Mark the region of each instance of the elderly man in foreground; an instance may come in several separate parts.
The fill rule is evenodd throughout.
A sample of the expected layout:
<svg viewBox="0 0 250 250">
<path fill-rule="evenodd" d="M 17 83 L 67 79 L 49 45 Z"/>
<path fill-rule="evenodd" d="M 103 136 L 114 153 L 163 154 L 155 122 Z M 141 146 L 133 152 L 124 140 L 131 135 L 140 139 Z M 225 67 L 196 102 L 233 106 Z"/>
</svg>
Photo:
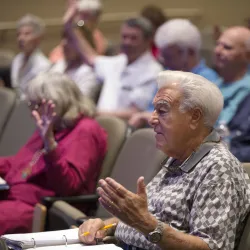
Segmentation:
<svg viewBox="0 0 250 250">
<path fill-rule="evenodd" d="M 114 217 L 105 221 L 98 219 L 88 220 L 79 227 L 79 238 L 85 243 L 94 244 L 95 238 L 103 237 L 112 233 L 121 241 L 125 249 L 188 249 L 197 250 L 222 249 L 233 250 L 238 244 L 243 230 L 245 219 L 250 210 L 250 181 L 239 161 L 232 155 L 220 140 L 219 135 L 212 129 L 223 107 L 223 97 L 217 86 L 200 76 L 190 73 L 175 71 L 164 71 L 158 75 L 158 85 L 159 89 L 154 99 L 155 108 L 150 122 L 156 133 L 156 146 L 170 157 L 168 161 L 150 183 L 145 187 L 143 177 L 139 178 L 137 184 L 137 193 L 132 193 L 111 178 L 100 180 L 98 191 L 100 196 L 99 201 Z M 117 223 L 115 230 L 99 230 L 109 223 Z M 86 231 L 91 233 L 87 236 L 81 236 Z"/>
</svg>

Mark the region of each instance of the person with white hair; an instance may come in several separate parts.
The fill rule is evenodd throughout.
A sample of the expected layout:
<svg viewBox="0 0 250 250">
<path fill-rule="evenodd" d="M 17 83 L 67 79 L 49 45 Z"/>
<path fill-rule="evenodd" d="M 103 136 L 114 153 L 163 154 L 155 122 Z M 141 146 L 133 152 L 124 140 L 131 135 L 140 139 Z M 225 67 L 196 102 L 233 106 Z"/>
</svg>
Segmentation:
<svg viewBox="0 0 250 250">
<path fill-rule="evenodd" d="M 116 116 L 127 121 L 135 113 L 141 111 L 146 110 L 152 99 L 156 83 L 156 76 L 163 69 L 153 56 L 150 50 L 154 31 L 151 22 L 145 18 L 141 17 L 130 18 L 124 21 L 121 27 L 121 35 L 120 54 L 116 56 L 99 56 L 91 47 L 84 36 L 80 33 L 78 29 L 74 28 L 74 19 L 77 7 L 73 5 L 65 14 L 64 20 L 65 24 L 65 31 L 71 38 L 84 61 L 94 68 L 95 72 L 100 80 L 102 81 L 103 85 L 97 105 L 98 113 L 101 114 Z"/>
<path fill-rule="evenodd" d="M 172 70 L 178 70 L 190 72 L 201 75 L 202 76 L 213 82 L 217 80 L 218 76 L 215 71 L 210 68 L 206 65 L 204 60 L 200 58 L 200 51 L 202 44 L 201 36 L 200 32 L 196 26 L 186 19 L 173 19 L 166 22 L 158 28 L 155 37 L 155 41 L 156 45 L 159 49 L 165 68 Z"/>
<path fill-rule="evenodd" d="M 72 2 L 76 2 L 77 12 L 77 18 L 76 16 L 78 27 L 84 29 L 88 29 L 88 32 L 90 32 L 92 37 L 93 37 L 93 42 L 94 48 L 97 53 L 97 54 L 102 55 L 106 53 L 108 45 L 107 39 L 105 37 L 98 27 L 99 22 L 102 12 L 103 7 L 102 4 L 101 0 L 82 0 L 74 1 L 68 0 L 68 9 L 72 3 Z M 64 55 L 63 49 L 61 44 L 58 45 L 58 46 L 51 51 L 49 57 L 51 62 L 54 63 L 58 62 L 58 61 L 63 59 Z"/>
<path fill-rule="evenodd" d="M 0 177 L 5 179 L 10 187 L 9 190 L 0 194 L 0 235 L 8 233 L 22 233 L 31 232 L 32 226 L 32 221 L 35 205 L 40 202 L 44 196 L 70 196 L 84 194 L 92 194 L 95 190 L 103 159 L 106 153 L 107 141 L 107 136 L 105 131 L 93 118 L 95 111 L 92 104 L 83 95 L 75 83 L 65 75 L 53 72 L 39 73 L 27 86 L 26 98 L 32 114 L 36 123 L 37 129 L 25 145 L 19 151 L 16 155 L 8 157 L 0 157 Z"/>
<path fill-rule="evenodd" d="M 133 193 L 110 177 L 99 181 L 100 186 L 97 190 L 100 196 L 99 201 L 104 208 L 115 217 L 106 220 L 92 219 L 84 222 L 79 228 L 79 237 L 82 242 L 89 244 L 95 244 L 95 237 L 102 238 L 113 233 L 121 242 L 123 249 L 175 249 L 210 250 L 223 249 L 232 250 L 236 249 L 243 231 L 247 216 L 250 211 L 250 180 L 239 161 L 231 154 L 226 146 L 220 141 L 220 137 L 213 128 L 223 107 L 223 97 L 217 86 L 203 77 L 189 72 L 171 71 L 164 71 L 158 75 L 158 85 L 159 89 L 153 101 L 155 107 L 150 122 L 156 134 L 156 147 L 171 158 L 164 162 L 162 168 L 149 184 L 145 187 L 144 178 L 140 177 L 137 182 L 137 193 Z M 115 223 L 113 230 L 101 230 L 106 224 Z M 90 232 L 86 237 L 83 232 Z"/>
<path fill-rule="evenodd" d="M 160 26 L 157 30 L 155 36 L 155 43 L 159 51 L 160 57 L 166 69 L 174 70 L 178 70 L 190 72 L 200 75 L 213 82 L 215 82 L 218 78 L 217 73 L 206 65 L 204 59 L 200 59 L 200 51 L 202 43 L 201 38 L 200 32 L 196 26 L 186 19 L 171 19 Z M 145 126 L 147 124 L 153 110 L 153 104 L 151 103 L 148 108 L 147 111 L 134 114 L 129 121 L 129 124 L 133 127 L 137 128 Z"/>
<path fill-rule="evenodd" d="M 49 69 L 50 63 L 46 56 L 42 53 L 39 47 L 43 36 L 45 31 L 45 24 L 40 18 L 30 14 L 28 14 L 20 19 L 17 23 L 17 40 L 18 46 L 21 51 L 14 59 L 11 66 L 11 85 L 17 92 L 21 99 L 25 99 L 25 91 L 28 82 L 38 74 L 45 71 Z"/>
</svg>

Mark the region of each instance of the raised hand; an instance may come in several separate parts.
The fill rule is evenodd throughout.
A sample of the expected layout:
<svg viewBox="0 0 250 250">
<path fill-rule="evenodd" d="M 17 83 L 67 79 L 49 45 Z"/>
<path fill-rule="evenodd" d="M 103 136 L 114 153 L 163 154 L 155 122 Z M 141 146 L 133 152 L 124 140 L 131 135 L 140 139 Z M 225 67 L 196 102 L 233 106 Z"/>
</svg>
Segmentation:
<svg viewBox="0 0 250 250">
<path fill-rule="evenodd" d="M 151 222 L 156 223 L 154 217 L 149 213 L 148 209 L 146 189 L 143 177 L 140 177 L 137 182 L 137 194 L 131 192 L 126 189 L 121 185 L 111 178 L 107 178 L 99 181 L 100 186 L 97 190 L 100 196 L 99 201 L 104 208 L 109 212 L 122 221 L 128 225 L 142 232 L 145 230 L 143 229 L 148 227 L 147 222 Z"/>
<path fill-rule="evenodd" d="M 77 1 L 78 0 L 67 0 L 67 9 L 74 5 L 76 5 Z"/>
<path fill-rule="evenodd" d="M 63 17 L 63 22 L 67 29 L 68 26 L 72 26 L 72 23 L 77 15 L 77 10 L 76 1 L 74 0 L 69 0 L 68 3 L 68 7 L 66 11 L 64 16 Z"/>
<path fill-rule="evenodd" d="M 32 110 L 32 115 L 34 118 L 41 137 L 44 143 L 45 149 L 50 150 L 54 147 L 56 143 L 55 141 L 54 134 L 53 130 L 56 116 L 55 107 L 55 105 L 51 100 L 47 101 L 43 98 L 42 102 L 38 108 L 34 110 Z"/>
</svg>

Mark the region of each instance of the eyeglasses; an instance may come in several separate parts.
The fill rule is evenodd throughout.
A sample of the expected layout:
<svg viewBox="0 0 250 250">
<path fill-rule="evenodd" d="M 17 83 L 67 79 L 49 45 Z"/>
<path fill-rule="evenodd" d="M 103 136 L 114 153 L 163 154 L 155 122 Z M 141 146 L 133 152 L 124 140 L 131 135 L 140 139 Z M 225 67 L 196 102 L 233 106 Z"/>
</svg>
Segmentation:
<svg viewBox="0 0 250 250">
<path fill-rule="evenodd" d="M 28 103 L 28 107 L 33 110 L 38 110 L 41 105 L 41 102 L 37 103 L 39 102 L 33 101 L 29 101 Z"/>
</svg>

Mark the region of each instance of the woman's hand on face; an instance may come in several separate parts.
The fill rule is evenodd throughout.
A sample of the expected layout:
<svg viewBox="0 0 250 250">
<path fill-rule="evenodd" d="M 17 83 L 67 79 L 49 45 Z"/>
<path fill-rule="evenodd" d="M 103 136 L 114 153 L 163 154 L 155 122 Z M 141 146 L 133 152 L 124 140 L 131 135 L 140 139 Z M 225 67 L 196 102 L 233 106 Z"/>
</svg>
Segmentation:
<svg viewBox="0 0 250 250">
<path fill-rule="evenodd" d="M 55 117 L 56 119 L 55 104 L 50 100 L 46 101 L 48 100 L 43 99 L 42 102 L 38 108 L 39 109 L 32 110 L 32 115 L 34 118 L 41 137 L 44 142 L 45 148 L 49 150 L 50 149 L 55 146 L 56 142 L 55 141 L 53 129 L 54 129 Z"/>
</svg>

